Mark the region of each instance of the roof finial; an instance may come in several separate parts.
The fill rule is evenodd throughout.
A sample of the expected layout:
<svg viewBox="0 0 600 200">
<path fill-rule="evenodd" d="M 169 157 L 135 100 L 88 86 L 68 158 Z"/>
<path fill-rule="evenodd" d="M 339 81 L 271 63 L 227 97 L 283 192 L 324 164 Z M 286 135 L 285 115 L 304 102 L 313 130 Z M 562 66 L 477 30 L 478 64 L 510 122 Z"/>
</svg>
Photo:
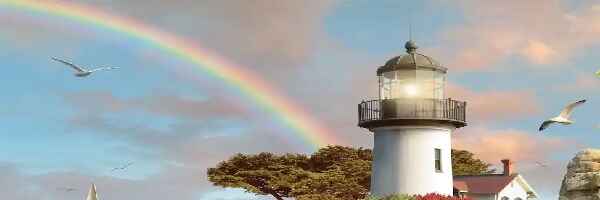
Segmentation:
<svg viewBox="0 0 600 200">
<path fill-rule="evenodd" d="M 412 40 L 410 40 L 405 43 L 405 46 L 407 53 L 415 53 L 418 48 L 418 47 L 414 41 Z"/>
</svg>

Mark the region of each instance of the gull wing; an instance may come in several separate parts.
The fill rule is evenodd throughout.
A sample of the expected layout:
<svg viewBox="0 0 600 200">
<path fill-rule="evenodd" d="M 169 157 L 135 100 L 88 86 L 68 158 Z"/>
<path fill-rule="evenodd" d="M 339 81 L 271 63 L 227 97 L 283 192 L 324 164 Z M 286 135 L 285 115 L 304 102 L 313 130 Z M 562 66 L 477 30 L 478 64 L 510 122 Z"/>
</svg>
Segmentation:
<svg viewBox="0 0 600 200">
<path fill-rule="evenodd" d="M 86 200 L 98 200 L 98 196 L 96 191 L 96 187 L 93 183 L 90 189 L 87 197 Z"/>
<path fill-rule="evenodd" d="M 539 128 L 539 131 L 541 131 L 545 129 L 551 125 L 553 122 L 554 124 L 554 121 L 548 120 L 547 120 L 543 122 Z"/>
<path fill-rule="evenodd" d="M 119 67 L 99 67 L 101 68 L 97 68 L 90 70 L 89 71 L 89 72 L 93 72 L 97 71 L 106 70 L 119 69 Z"/>
<path fill-rule="evenodd" d="M 71 192 L 76 191 L 78 190 L 76 188 L 66 187 L 60 187 L 56 189 L 59 190 L 67 192 Z"/>
<path fill-rule="evenodd" d="M 563 109 L 559 115 L 559 117 L 561 117 L 565 119 L 568 119 L 570 116 L 572 111 L 575 107 L 580 105 L 586 102 L 586 100 L 580 100 L 578 101 L 577 101 L 568 105 Z"/>
<path fill-rule="evenodd" d="M 64 64 L 69 66 L 79 72 L 86 72 L 85 69 L 84 69 L 73 64 L 63 60 L 56 58 L 52 57 L 52 59 L 56 61 Z"/>
<path fill-rule="evenodd" d="M 133 165 L 133 162 L 131 162 L 127 163 L 127 165 L 123 168 L 131 167 L 129 166 Z"/>
</svg>

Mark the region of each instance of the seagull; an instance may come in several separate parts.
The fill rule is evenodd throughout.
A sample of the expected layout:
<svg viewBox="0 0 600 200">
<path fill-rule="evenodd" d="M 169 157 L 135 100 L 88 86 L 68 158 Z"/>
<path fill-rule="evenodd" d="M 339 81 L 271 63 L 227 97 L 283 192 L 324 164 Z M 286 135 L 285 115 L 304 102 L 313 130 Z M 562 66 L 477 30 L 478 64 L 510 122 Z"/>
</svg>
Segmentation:
<svg viewBox="0 0 600 200">
<path fill-rule="evenodd" d="M 549 166 L 541 162 L 537 161 L 536 160 L 535 164 L 541 167 L 544 167 L 545 168 Z"/>
<path fill-rule="evenodd" d="M 57 188 L 57 190 L 65 191 L 66 192 L 71 192 L 79 190 L 75 188 L 65 187 L 59 187 L 61 188 Z"/>
<path fill-rule="evenodd" d="M 72 68 L 76 71 L 74 75 L 78 77 L 84 77 L 88 76 L 97 71 L 106 70 L 119 69 L 119 67 L 102 67 L 89 70 L 83 68 L 69 62 L 53 57 L 52 56 L 52 60 L 56 61 L 71 67 Z"/>
<path fill-rule="evenodd" d="M 586 100 L 580 100 L 566 106 L 557 117 L 552 118 L 547 120 L 543 122 L 539 128 L 539 132 L 545 129 L 553 123 L 559 123 L 564 125 L 568 125 L 574 123 L 569 118 L 573 109 L 577 106 L 582 104 L 586 102 Z"/>
<path fill-rule="evenodd" d="M 112 171 L 120 170 L 124 170 L 128 168 L 129 166 L 133 165 L 133 162 L 130 162 L 125 165 L 120 167 L 116 167 L 111 170 Z"/>
</svg>

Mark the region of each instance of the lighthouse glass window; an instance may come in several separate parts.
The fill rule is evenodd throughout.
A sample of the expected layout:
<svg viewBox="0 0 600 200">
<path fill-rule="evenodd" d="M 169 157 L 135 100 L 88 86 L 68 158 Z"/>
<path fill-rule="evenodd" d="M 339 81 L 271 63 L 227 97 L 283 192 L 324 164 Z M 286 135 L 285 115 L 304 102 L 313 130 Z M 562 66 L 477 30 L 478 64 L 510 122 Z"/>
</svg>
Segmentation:
<svg viewBox="0 0 600 200">
<path fill-rule="evenodd" d="M 419 97 L 421 98 L 444 99 L 444 92 L 445 74 L 441 72 L 427 69 L 421 69 L 417 71 L 417 84 L 419 87 L 419 93 L 420 91 Z"/>
<path fill-rule="evenodd" d="M 380 84 L 380 98 L 383 99 L 410 98 L 443 99 L 444 97 L 445 73 L 428 69 L 403 69 L 381 73 L 379 82 Z"/>
<path fill-rule="evenodd" d="M 380 75 L 380 98 L 383 99 L 408 98 L 418 97 L 419 91 L 416 82 L 416 70 L 397 70 L 393 71 L 385 72 Z"/>
</svg>

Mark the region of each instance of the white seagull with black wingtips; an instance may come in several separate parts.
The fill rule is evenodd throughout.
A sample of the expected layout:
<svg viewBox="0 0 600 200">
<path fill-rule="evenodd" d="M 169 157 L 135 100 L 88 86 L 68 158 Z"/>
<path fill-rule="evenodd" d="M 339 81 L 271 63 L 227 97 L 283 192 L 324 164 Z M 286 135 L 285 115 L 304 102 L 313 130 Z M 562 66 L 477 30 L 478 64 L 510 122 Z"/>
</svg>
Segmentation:
<svg viewBox="0 0 600 200">
<path fill-rule="evenodd" d="M 545 129 L 554 123 L 559 123 L 565 125 L 569 125 L 573 123 L 575 123 L 569 119 L 572 112 L 575 107 L 580 105 L 586 102 L 586 100 L 580 100 L 566 106 L 557 117 L 552 118 L 547 120 L 543 122 L 539 128 L 539 132 Z"/>
</svg>

